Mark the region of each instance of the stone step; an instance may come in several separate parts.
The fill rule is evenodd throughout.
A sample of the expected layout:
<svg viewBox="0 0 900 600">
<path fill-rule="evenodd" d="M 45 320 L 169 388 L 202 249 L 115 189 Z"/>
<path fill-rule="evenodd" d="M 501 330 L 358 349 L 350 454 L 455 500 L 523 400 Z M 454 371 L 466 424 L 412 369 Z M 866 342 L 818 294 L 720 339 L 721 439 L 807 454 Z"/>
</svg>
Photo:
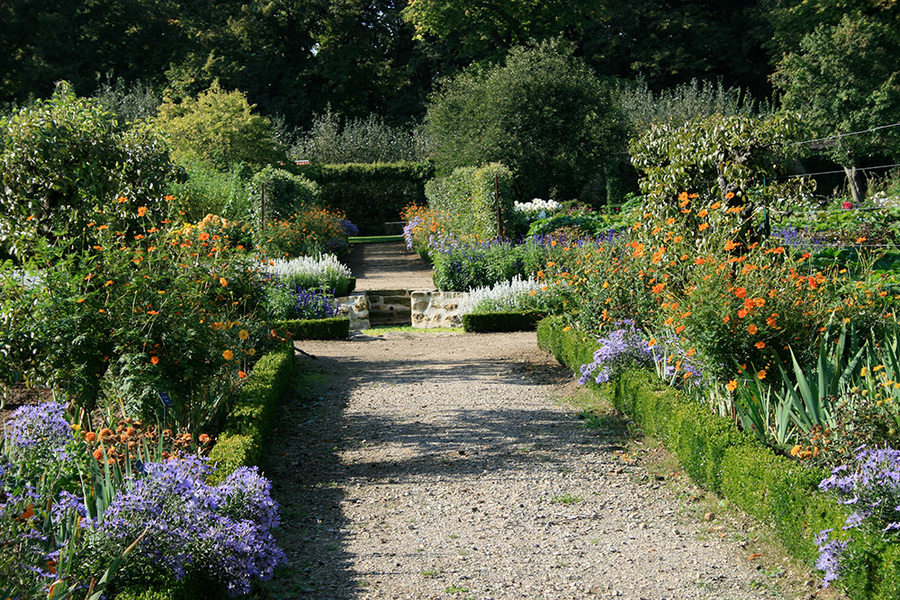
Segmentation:
<svg viewBox="0 0 900 600">
<path fill-rule="evenodd" d="M 411 296 L 409 290 L 367 290 L 365 294 L 368 302 L 369 320 L 372 326 L 381 325 L 411 325 Z"/>
</svg>

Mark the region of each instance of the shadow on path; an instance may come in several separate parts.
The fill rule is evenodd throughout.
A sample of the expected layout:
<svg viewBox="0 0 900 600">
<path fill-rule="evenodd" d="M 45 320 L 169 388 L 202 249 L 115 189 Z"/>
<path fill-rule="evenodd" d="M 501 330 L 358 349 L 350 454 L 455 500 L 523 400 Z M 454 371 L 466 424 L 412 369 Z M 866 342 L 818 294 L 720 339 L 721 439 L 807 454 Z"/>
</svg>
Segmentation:
<svg viewBox="0 0 900 600">
<path fill-rule="evenodd" d="M 361 571 L 354 567 L 355 556 L 348 552 L 350 537 L 360 533 L 360 523 L 347 518 L 348 506 L 361 501 L 347 491 L 362 486 L 432 485 L 436 481 L 451 482 L 468 480 L 499 481 L 527 480 L 532 465 L 565 464 L 559 451 L 597 451 L 598 437 L 585 429 L 573 437 L 575 415 L 550 409 L 511 407 L 509 401 L 519 385 L 555 384 L 571 381 L 571 372 L 557 366 L 514 363 L 507 359 L 465 358 L 451 357 L 423 362 L 412 359 L 363 359 L 345 350 L 337 357 L 297 358 L 301 382 L 295 395 L 284 404 L 284 417 L 270 444 L 267 473 L 273 482 L 273 495 L 282 506 L 283 527 L 278 538 L 290 561 L 270 586 L 274 597 L 325 600 L 350 600 L 365 597 L 365 585 L 372 580 L 411 568 L 415 562 L 398 555 L 394 573 Z M 496 400 L 476 409 L 465 408 L 466 399 L 452 398 L 441 404 L 428 403 L 414 410 L 397 413 L 375 406 L 370 410 L 348 409 L 348 399 L 355 390 L 385 388 L 373 398 L 409 395 L 411 405 L 422 388 L 442 387 L 451 382 L 464 382 L 471 394 L 481 394 Z"/>
</svg>

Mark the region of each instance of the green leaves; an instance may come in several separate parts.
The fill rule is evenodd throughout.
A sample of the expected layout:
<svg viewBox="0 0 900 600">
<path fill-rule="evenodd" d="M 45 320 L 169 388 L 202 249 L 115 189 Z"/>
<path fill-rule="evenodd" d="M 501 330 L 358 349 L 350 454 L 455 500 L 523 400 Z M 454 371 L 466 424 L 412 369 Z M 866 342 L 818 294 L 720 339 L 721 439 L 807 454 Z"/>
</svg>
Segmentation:
<svg viewBox="0 0 900 600">
<path fill-rule="evenodd" d="M 438 174 L 448 175 L 455 168 L 502 162 L 515 172 L 519 198 L 550 197 L 560 200 L 575 198 L 585 185 L 598 177 L 617 160 L 624 141 L 624 130 L 618 111 L 614 108 L 608 91 L 566 43 L 556 40 L 533 47 L 517 47 L 510 51 L 504 62 L 486 69 L 472 67 L 444 85 L 431 102 L 426 117 L 426 130 L 432 141 Z"/>
</svg>

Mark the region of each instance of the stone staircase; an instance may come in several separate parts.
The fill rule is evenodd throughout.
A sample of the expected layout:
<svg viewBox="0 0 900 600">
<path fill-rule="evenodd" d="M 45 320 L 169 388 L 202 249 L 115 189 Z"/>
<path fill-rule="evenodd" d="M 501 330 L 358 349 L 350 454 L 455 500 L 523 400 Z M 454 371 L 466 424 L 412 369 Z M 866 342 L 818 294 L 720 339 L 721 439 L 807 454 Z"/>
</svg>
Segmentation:
<svg viewBox="0 0 900 600">
<path fill-rule="evenodd" d="M 410 290 L 369 290 L 365 292 L 368 305 L 368 317 L 371 326 L 400 325 L 408 325 L 412 324 L 411 295 Z"/>
</svg>

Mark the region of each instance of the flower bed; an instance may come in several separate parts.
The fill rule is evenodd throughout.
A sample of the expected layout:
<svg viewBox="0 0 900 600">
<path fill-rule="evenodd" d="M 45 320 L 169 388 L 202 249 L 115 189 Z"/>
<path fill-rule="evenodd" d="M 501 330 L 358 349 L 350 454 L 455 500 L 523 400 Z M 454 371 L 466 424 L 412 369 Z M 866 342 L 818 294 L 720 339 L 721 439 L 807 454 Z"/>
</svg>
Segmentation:
<svg viewBox="0 0 900 600">
<path fill-rule="evenodd" d="M 834 543 L 821 552 L 819 531 L 842 531 L 853 510 L 818 491 L 828 472 L 824 469 L 809 466 L 775 452 L 759 443 L 751 434 L 738 431 L 733 421 L 718 416 L 646 370 L 633 370 L 621 374 L 615 381 L 614 405 L 637 423 L 645 433 L 663 441 L 699 485 L 720 494 L 752 516 L 772 525 L 788 551 L 808 564 L 814 562 L 827 573 L 835 568 Z M 853 599 L 893 598 L 900 594 L 900 546 L 879 535 L 864 532 L 853 538 L 853 561 L 842 574 L 842 585 Z M 598 346 L 593 337 L 567 327 L 561 319 L 551 317 L 538 324 L 538 344 L 575 371 L 591 360 Z M 589 380 L 588 385 L 599 385 Z M 841 540 L 847 540 L 845 531 Z"/>
</svg>

